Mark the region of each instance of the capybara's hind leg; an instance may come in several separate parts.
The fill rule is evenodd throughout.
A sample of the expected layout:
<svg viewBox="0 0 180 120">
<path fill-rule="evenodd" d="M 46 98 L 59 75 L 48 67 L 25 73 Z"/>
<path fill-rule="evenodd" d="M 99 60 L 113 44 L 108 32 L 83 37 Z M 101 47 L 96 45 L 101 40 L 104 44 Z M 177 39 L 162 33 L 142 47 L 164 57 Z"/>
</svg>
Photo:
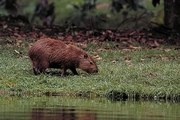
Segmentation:
<svg viewBox="0 0 180 120">
<path fill-rule="evenodd" d="M 65 77 L 66 75 L 66 69 L 67 68 L 63 67 L 62 66 L 61 77 Z"/>
<path fill-rule="evenodd" d="M 39 74 L 38 63 L 35 61 L 33 61 L 33 70 L 35 75 L 38 75 Z"/>
</svg>

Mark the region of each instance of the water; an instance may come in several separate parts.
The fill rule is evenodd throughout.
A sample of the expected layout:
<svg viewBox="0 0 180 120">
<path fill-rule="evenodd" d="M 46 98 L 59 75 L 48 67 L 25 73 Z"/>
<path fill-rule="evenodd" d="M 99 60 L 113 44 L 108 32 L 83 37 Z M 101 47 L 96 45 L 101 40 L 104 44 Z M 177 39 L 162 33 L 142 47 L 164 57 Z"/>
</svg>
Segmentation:
<svg viewBox="0 0 180 120">
<path fill-rule="evenodd" d="M 0 120 L 180 120 L 180 103 L 165 102 L 161 102 L 139 101 L 138 102 L 132 101 L 123 101 L 113 102 L 104 98 L 83 98 L 61 97 L 48 97 L 44 96 L 38 97 L 28 96 L 14 97 L 4 96 L 0 96 Z"/>
</svg>

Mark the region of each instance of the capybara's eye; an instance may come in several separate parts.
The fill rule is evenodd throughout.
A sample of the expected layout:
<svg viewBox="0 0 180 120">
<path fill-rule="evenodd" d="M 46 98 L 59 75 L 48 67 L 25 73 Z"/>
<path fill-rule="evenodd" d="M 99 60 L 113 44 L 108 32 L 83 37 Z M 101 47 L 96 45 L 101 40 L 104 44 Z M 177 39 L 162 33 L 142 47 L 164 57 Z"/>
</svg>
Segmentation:
<svg viewBox="0 0 180 120">
<path fill-rule="evenodd" d="M 90 62 L 91 65 L 93 65 L 93 62 Z"/>
</svg>

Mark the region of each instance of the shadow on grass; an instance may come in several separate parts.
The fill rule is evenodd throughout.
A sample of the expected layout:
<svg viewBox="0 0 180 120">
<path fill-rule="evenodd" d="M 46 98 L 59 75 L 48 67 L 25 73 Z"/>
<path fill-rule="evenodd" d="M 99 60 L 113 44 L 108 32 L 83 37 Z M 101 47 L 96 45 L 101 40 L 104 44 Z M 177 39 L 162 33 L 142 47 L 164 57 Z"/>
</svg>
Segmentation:
<svg viewBox="0 0 180 120">
<path fill-rule="evenodd" d="M 47 70 L 43 73 L 38 74 L 38 75 L 42 74 L 52 76 L 57 76 L 61 77 L 61 70 L 57 69 L 49 69 Z M 66 72 L 66 76 L 74 76 L 74 74 L 69 72 Z M 31 75 L 35 75 L 32 69 L 28 71 Z"/>
</svg>

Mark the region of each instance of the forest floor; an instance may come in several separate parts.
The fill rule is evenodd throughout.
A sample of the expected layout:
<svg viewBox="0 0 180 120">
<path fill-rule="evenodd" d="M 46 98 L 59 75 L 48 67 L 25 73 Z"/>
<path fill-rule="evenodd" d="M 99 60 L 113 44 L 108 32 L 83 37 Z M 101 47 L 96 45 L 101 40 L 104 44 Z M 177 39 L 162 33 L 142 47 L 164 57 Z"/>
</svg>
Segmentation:
<svg viewBox="0 0 180 120">
<path fill-rule="evenodd" d="M 21 16 L 16 17 L 8 16 L 4 16 L 0 18 L 0 37 L 7 37 L 15 39 L 16 41 L 24 39 L 37 39 L 45 37 L 50 37 L 55 39 L 59 39 L 66 42 L 86 42 L 84 43 L 92 42 L 96 42 L 111 41 L 120 43 L 125 44 L 125 47 L 129 47 L 131 48 L 134 43 L 138 43 L 140 45 L 146 45 L 150 47 L 155 48 L 159 46 L 160 45 L 180 45 L 180 41 L 179 40 L 180 36 L 178 32 L 178 31 L 173 30 L 164 26 L 164 25 L 151 22 L 149 28 L 144 28 L 124 30 L 118 30 L 119 26 L 115 29 L 113 30 L 109 29 L 105 29 L 85 28 L 77 28 L 74 26 L 64 25 L 63 27 L 56 25 L 55 25 L 51 27 L 46 27 L 39 25 L 31 25 L 25 17 Z"/>
</svg>

